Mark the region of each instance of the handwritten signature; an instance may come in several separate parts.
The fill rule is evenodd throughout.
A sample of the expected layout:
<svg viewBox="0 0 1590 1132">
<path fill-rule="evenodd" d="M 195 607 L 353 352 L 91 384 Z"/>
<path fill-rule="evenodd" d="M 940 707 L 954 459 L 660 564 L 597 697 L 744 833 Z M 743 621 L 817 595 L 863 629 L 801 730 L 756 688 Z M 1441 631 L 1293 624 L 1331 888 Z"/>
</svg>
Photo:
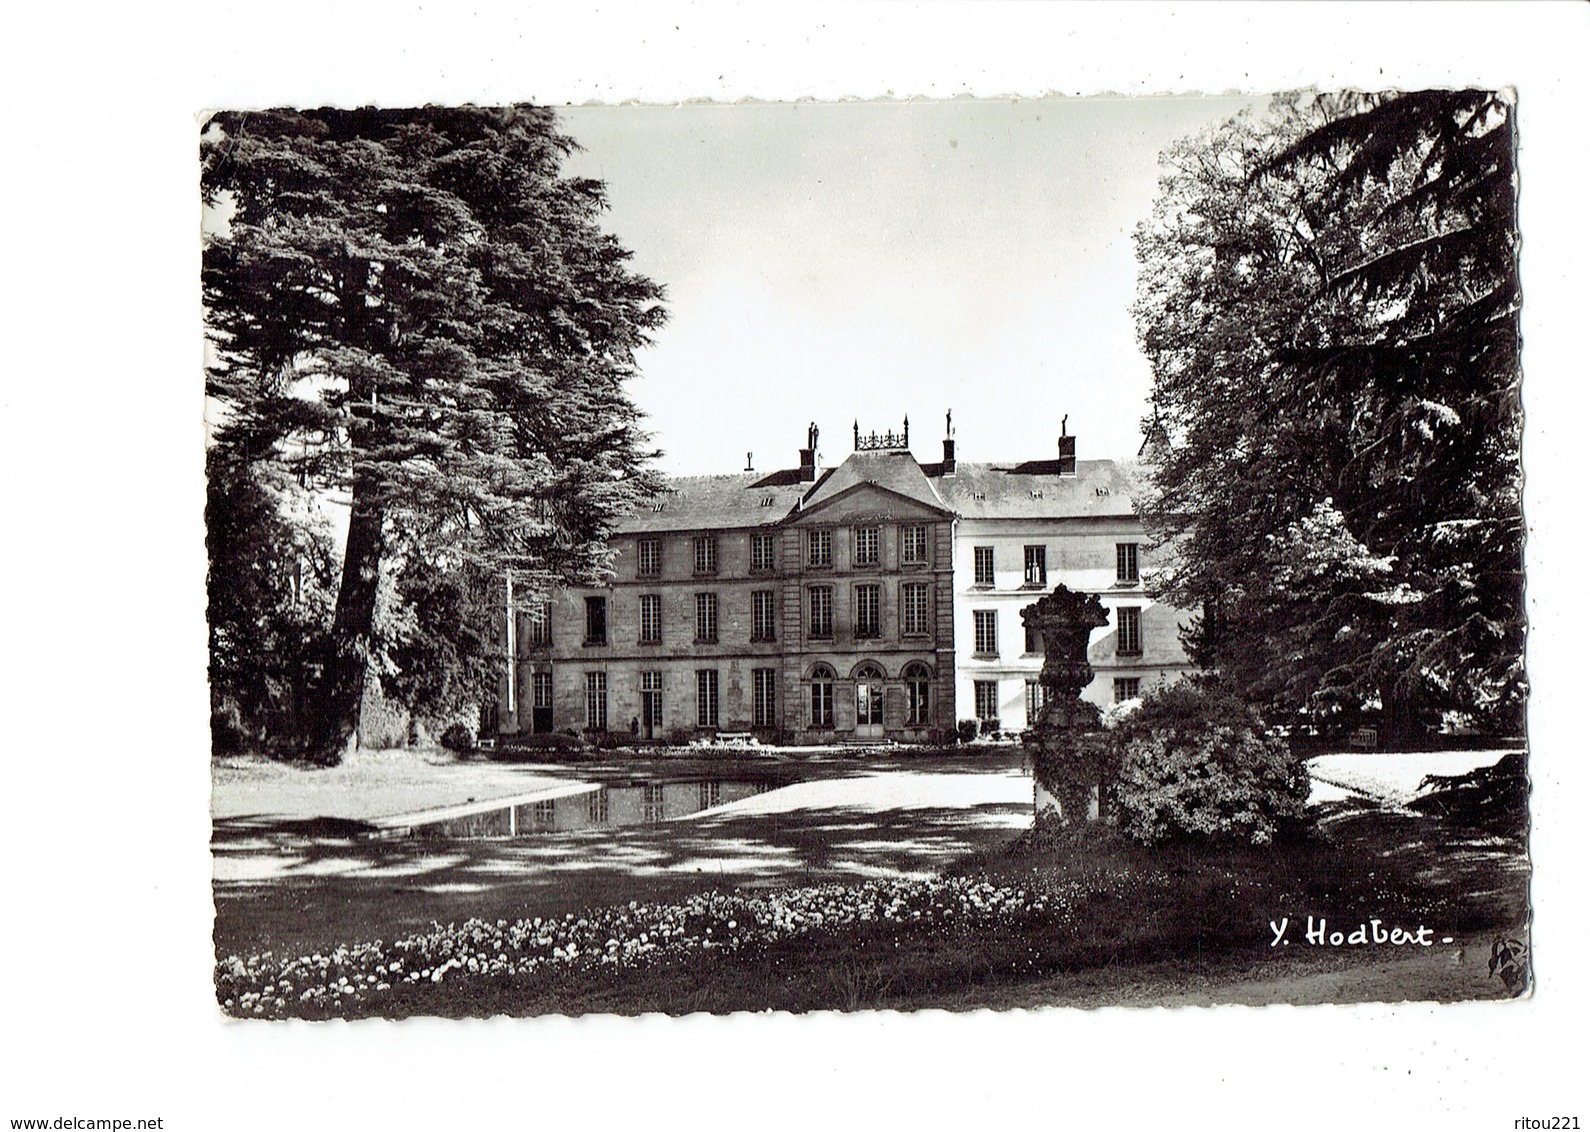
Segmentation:
<svg viewBox="0 0 1590 1132">
<path fill-rule="evenodd" d="M 1305 925 L 1294 925 L 1288 917 L 1268 921 L 1273 936 L 1270 946 L 1290 946 L 1292 941 L 1287 934 L 1293 926 L 1304 926 L 1303 938 L 1308 945 L 1333 947 L 1386 945 L 1395 946 L 1413 945 L 1427 947 L 1433 946 L 1437 943 L 1449 945 L 1455 942 L 1452 936 L 1435 937 L 1432 929 L 1421 924 L 1412 930 L 1399 925 L 1386 926 L 1384 920 L 1373 918 L 1358 924 L 1349 931 L 1330 929 L 1326 918 L 1307 915 Z"/>
</svg>

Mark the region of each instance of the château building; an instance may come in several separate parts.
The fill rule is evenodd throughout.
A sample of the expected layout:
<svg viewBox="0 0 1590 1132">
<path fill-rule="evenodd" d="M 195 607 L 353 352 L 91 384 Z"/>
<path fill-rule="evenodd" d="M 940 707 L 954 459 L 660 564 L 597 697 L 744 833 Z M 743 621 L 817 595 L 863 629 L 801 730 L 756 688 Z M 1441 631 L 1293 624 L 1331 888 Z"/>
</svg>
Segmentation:
<svg viewBox="0 0 1590 1132">
<path fill-rule="evenodd" d="M 946 438 L 944 464 L 928 468 L 939 494 L 955 512 L 954 596 L 958 714 L 1006 729 L 1027 727 L 1041 705 L 1042 642 L 1025 629 L 1020 612 L 1061 582 L 1074 591 L 1097 593 L 1111 621 L 1091 635 L 1088 658 L 1096 673 L 1082 697 L 1101 706 L 1134 698 L 1151 687 L 1193 671 L 1179 640 L 1184 614 L 1149 597 L 1144 582 L 1150 565 L 1141 524 L 1134 511 L 1131 497 L 1138 466 L 1132 461 L 1076 460 L 1074 436 L 1066 435 L 1063 421 L 1055 458 L 1006 463 L 955 463 L 953 438 Z"/>
<path fill-rule="evenodd" d="M 1024 634 L 1019 610 L 1059 583 L 1100 594 L 1112 619 L 1089 646 L 1097 676 L 1084 695 L 1100 704 L 1128 697 L 1190 669 L 1179 643 L 1178 613 L 1146 596 L 1142 531 L 1130 505 L 1132 463 L 1075 460 L 1075 437 L 1061 435 L 1055 459 L 1002 464 L 957 463 L 948 414 L 941 462 L 922 465 L 910 453 L 908 420 L 900 433 L 852 433 L 853 452 L 835 467 L 820 467 L 817 427 L 810 427 L 796 467 L 781 471 L 677 478 L 647 509 L 624 520 L 611 539 L 613 562 L 605 585 L 560 590 L 545 607 L 513 610 L 514 688 L 502 687 L 496 716 L 501 733 L 610 732 L 677 742 L 712 734 L 745 733 L 770 742 L 923 741 L 948 737 L 959 719 L 980 719 L 987 728 L 1022 729 L 1037 706 L 1041 647 Z"/>
</svg>

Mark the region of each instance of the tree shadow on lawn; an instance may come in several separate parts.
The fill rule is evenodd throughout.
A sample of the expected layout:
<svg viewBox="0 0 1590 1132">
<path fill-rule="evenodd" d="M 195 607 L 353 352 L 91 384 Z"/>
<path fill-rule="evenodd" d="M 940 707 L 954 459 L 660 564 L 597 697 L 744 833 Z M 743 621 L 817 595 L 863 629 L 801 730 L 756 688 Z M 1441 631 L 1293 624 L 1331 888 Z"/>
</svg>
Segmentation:
<svg viewBox="0 0 1590 1132">
<path fill-rule="evenodd" d="M 709 888 L 781 886 L 942 869 L 1019 885 L 1036 874 L 1081 885 L 1064 924 L 962 932 L 875 923 L 796 937 L 736 954 L 637 972 L 570 972 L 546 978 L 473 980 L 399 988 L 351 1013 L 465 1015 L 615 1012 L 945 1008 L 1454 1000 L 1507 996 L 1511 991 L 1486 973 L 1491 938 L 1527 917 L 1527 861 L 1523 832 L 1352 800 L 1319 809 L 1319 827 L 1268 847 L 1184 843 L 1145 848 L 1098 826 L 1068 845 L 1010 836 L 1030 811 L 1016 805 L 906 811 L 837 807 L 756 817 L 729 814 L 616 831 L 489 842 L 282 842 L 277 848 L 304 861 L 267 884 L 217 884 L 217 946 L 222 955 L 273 948 L 290 954 L 425 930 L 431 920 L 512 919 L 639 901 L 666 902 Z M 1392 948 L 1272 947 L 1268 918 L 1309 913 L 1348 930 L 1376 915 L 1407 929 L 1419 924 L 1456 937 L 1449 946 Z"/>
<path fill-rule="evenodd" d="M 1510 990 L 1485 969 L 1491 937 L 1522 904 L 1521 842 L 1471 852 L 1498 835 L 1409 812 L 1346 804 L 1327 813 L 1322 827 L 1264 847 L 1186 842 L 1145 848 L 1106 828 L 1094 828 L 1062 845 L 1034 838 L 998 838 L 948 870 L 1018 886 L 1038 874 L 1081 887 L 1063 923 L 916 929 L 905 923 L 851 924 L 676 967 L 634 972 L 573 972 L 542 978 L 401 989 L 395 997 L 355 1009 L 397 1016 L 420 1013 L 458 1016 L 771 1010 L 941 1009 L 1082 1006 L 1444 1001 L 1510 997 Z M 1307 947 L 1299 924 L 1290 949 L 1272 946 L 1271 917 L 1319 915 L 1348 930 L 1377 915 L 1408 930 L 1422 923 L 1457 937 L 1449 944 L 1363 947 Z M 865 835 L 864 822 L 851 812 L 801 823 L 800 836 L 836 838 L 830 860 L 843 858 L 848 840 Z"/>
<path fill-rule="evenodd" d="M 1351 799 L 1319 807 L 1318 822 L 1321 833 L 1335 843 L 1353 846 L 1362 871 L 1358 879 L 1365 884 L 1389 877 L 1397 887 L 1416 889 L 1425 900 L 1447 917 L 1450 929 L 1457 930 L 1523 924 L 1528 920 L 1531 869 L 1527 845 L 1527 828 L 1522 822 L 1482 825 L 1453 820 L 1439 813 L 1382 807 L 1365 801 Z"/>
<path fill-rule="evenodd" d="M 309 951 L 370 939 L 391 940 L 442 923 L 555 915 L 614 904 L 671 901 L 704 889 L 764 888 L 933 873 L 968 853 L 1002 846 L 1031 819 L 1029 807 L 986 803 L 972 807 L 884 810 L 861 807 L 806 809 L 768 815 L 725 815 L 608 830 L 484 840 L 350 838 L 296 828 L 263 829 L 248 822 L 217 822 L 214 842 L 217 956 L 273 950 Z"/>
</svg>

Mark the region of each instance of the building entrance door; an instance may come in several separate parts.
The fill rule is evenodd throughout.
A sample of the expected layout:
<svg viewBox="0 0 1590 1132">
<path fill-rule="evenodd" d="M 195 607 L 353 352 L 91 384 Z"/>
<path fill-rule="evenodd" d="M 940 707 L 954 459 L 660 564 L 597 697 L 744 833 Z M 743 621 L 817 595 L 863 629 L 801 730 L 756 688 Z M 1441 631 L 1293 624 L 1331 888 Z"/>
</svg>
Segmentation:
<svg viewBox="0 0 1590 1132">
<path fill-rule="evenodd" d="M 552 674 L 549 670 L 531 673 L 531 731 L 536 734 L 547 734 L 553 731 L 553 691 Z"/>
<path fill-rule="evenodd" d="M 641 735 L 647 739 L 656 739 L 661 737 L 662 725 L 662 705 L 661 672 L 643 674 L 641 701 L 642 702 Z"/>
<path fill-rule="evenodd" d="M 856 737 L 863 739 L 881 739 L 883 735 L 883 673 L 873 665 L 867 665 L 858 672 L 856 688 Z"/>
</svg>

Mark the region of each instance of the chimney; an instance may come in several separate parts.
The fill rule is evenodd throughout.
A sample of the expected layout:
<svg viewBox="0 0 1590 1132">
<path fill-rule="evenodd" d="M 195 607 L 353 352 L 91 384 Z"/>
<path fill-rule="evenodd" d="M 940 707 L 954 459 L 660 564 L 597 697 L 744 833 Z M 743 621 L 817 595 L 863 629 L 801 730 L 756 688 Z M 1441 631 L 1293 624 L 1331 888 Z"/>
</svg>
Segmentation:
<svg viewBox="0 0 1590 1132">
<path fill-rule="evenodd" d="M 1074 476 L 1076 472 L 1075 437 L 1067 435 L 1066 428 L 1068 414 L 1063 417 L 1061 434 L 1058 440 L 1058 471 L 1059 475 Z"/>
<path fill-rule="evenodd" d="M 814 422 L 809 425 L 806 447 L 799 449 L 799 458 L 800 462 L 799 473 L 801 482 L 813 482 L 816 477 L 816 461 L 819 430 Z"/>
<path fill-rule="evenodd" d="M 947 409 L 946 416 L 946 432 L 943 442 L 943 452 L 942 475 L 951 477 L 955 472 L 955 442 L 953 438 L 951 411 Z"/>
</svg>

